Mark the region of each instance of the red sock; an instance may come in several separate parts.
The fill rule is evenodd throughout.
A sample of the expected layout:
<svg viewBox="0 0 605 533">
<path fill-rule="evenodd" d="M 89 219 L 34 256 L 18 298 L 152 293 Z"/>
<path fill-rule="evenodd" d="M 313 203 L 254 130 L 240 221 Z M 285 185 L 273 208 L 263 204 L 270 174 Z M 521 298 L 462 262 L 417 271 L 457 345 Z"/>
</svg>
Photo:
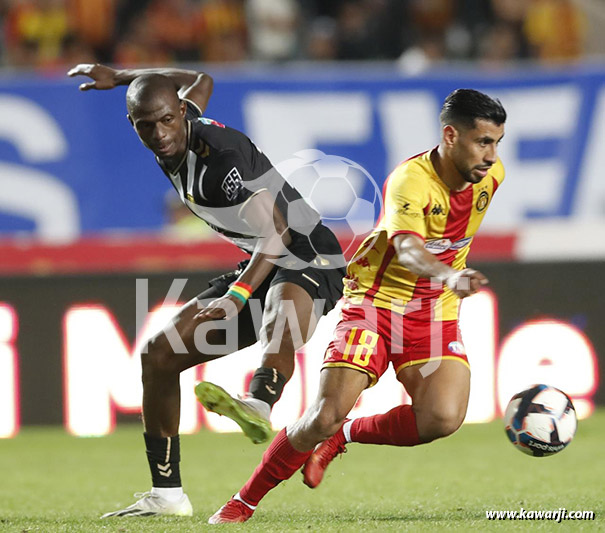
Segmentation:
<svg viewBox="0 0 605 533">
<path fill-rule="evenodd" d="M 254 506 L 272 489 L 282 481 L 290 478 L 305 462 L 313 451 L 301 452 L 294 449 L 288 440 L 285 428 L 278 433 L 278 434 L 265 452 L 261 462 L 239 493 L 240 497 L 247 503 Z"/>
<path fill-rule="evenodd" d="M 384 414 L 355 419 L 352 424 L 350 433 L 352 442 L 371 444 L 385 444 L 397 446 L 412 446 L 421 444 L 418 434 L 415 415 L 411 405 L 403 405 L 394 408 Z"/>
</svg>

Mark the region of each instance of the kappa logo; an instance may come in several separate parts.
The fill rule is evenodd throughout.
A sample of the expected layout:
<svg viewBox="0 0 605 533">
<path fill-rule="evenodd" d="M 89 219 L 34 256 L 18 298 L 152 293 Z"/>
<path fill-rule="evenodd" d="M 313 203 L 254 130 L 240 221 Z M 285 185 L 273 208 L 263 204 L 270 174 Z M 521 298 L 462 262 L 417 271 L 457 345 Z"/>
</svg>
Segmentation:
<svg viewBox="0 0 605 533">
<path fill-rule="evenodd" d="M 482 192 L 481 192 L 477 200 L 476 204 L 476 208 L 478 212 L 481 212 L 485 210 L 489 202 L 489 193 L 485 191 L 484 191 Z"/>
<path fill-rule="evenodd" d="M 441 215 L 445 213 L 445 211 L 443 207 L 439 204 L 435 204 L 431 210 L 430 213 L 432 215 Z"/>
<path fill-rule="evenodd" d="M 242 178 L 237 168 L 233 167 L 225 177 L 222 183 L 221 188 L 225 193 L 229 201 L 233 200 L 242 186 Z"/>
</svg>

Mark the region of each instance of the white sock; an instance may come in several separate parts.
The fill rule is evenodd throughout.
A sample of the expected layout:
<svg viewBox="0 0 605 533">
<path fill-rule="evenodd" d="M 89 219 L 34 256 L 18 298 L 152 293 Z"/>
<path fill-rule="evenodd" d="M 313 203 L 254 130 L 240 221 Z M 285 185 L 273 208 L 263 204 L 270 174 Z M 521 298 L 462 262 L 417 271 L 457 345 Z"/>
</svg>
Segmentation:
<svg viewBox="0 0 605 533">
<path fill-rule="evenodd" d="M 270 419 L 271 411 L 271 406 L 267 403 L 259 399 L 251 397 L 249 397 L 242 400 L 247 404 L 257 410 L 259 414 L 268 420 Z"/>
<path fill-rule="evenodd" d="M 347 443 L 351 443 L 352 442 L 351 435 L 351 428 L 353 421 L 354 420 L 350 420 L 346 422 L 345 422 L 343 426 L 343 433 L 345 437 L 345 439 Z"/>
<path fill-rule="evenodd" d="M 182 487 L 174 487 L 166 488 L 152 487 L 151 494 L 158 497 L 171 502 L 175 502 L 181 499 L 184 493 Z"/>
<path fill-rule="evenodd" d="M 256 506 L 251 505 L 246 502 L 243 500 L 238 491 L 233 497 L 233 499 L 239 501 L 245 505 L 249 508 L 254 511 L 256 508 Z"/>
</svg>

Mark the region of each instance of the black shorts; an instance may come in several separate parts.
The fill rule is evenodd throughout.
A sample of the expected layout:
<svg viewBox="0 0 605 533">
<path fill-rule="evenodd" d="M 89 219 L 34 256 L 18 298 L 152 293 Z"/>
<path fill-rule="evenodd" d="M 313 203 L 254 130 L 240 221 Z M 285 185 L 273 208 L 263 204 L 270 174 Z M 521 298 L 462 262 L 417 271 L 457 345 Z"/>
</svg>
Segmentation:
<svg viewBox="0 0 605 533">
<path fill-rule="evenodd" d="M 311 297 L 314 301 L 320 299 L 325 301 L 321 314 L 325 315 L 332 310 L 342 295 L 344 277 L 346 272 L 346 268 L 324 269 L 309 267 L 298 270 L 276 266 L 259 287 L 253 293 L 251 298 L 260 300 L 263 310 L 267 293 L 272 286 L 287 282 L 293 283 L 303 288 Z M 208 283 L 217 297 L 224 295 L 229 289 L 230 285 L 236 281 L 248 264 L 248 259 L 239 263 L 237 269 L 213 279 Z M 209 297 L 208 290 L 197 297 L 204 300 Z"/>
<path fill-rule="evenodd" d="M 295 270 L 276 267 L 274 269 L 252 295 L 251 298 L 259 300 L 264 311 L 266 297 L 270 287 L 285 282 L 295 283 L 303 288 L 314 300 L 319 299 L 325 300 L 321 315 L 325 314 L 332 310 L 342 294 L 345 268 L 331 269 L 318 269 L 310 267 L 302 270 Z M 259 339 L 260 329 L 262 321 L 253 319 L 250 305 L 247 303 L 238 315 L 238 349 L 253 345 Z M 235 282 L 247 265 L 247 260 L 239 263 L 237 269 L 213 279 L 209 283 L 210 287 L 205 291 L 197 296 L 198 300 L 205 303 L 225 295 L 231 284 Z"/>
</svg>

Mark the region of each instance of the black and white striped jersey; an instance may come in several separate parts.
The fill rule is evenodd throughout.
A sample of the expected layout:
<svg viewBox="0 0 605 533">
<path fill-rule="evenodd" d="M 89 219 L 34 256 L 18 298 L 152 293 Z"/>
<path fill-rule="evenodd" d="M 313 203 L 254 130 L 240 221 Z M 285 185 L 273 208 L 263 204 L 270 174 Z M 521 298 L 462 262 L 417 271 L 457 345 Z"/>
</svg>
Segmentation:
<svg viewBox="0 0 605 533">
<path fill-rule="evenodd" d="M 278 208 L 288 223 L 292 241 L 287 250 L 302 260 L 309 262 L 318 254 L 329 256 L 342 254 L 340 246 L 332 231 L 321 223 L 319 215 L 302 198 L 298 191 L 289 185 L 267 158 L 245 134 L 202 116 L 200 109 L 192 102 L 187 100 L 188 149 L 174 171 L 168 170 L 161 160 L 156 157 L 158 163 L 175 188 L 184 204 L 195 214 L 220 234 L 248 253 L 254 252 L 258 238 L 240 215 L 248 200 L 260 191 L 267 190 L 272 194 Z"/>
</svg>

